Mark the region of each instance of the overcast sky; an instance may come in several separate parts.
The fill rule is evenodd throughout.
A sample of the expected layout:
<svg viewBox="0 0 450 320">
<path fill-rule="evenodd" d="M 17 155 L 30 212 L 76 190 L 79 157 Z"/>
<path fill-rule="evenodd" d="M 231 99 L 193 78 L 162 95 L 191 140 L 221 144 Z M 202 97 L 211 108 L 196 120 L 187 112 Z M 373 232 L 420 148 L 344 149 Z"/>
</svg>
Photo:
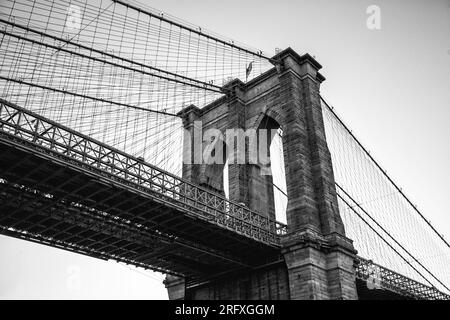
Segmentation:
<svg viewBox="0 0 450 320">
<path fill-rule="evenodd" d="M 449 127 L 450 113 L 450 0 L 416 1 L 391 0 L 387 1 L 353 1 L 289 0 L 267 1 L 229 0 L 225 1 L 207 0 L 158 0 L 146 1 L 148 5 L 272 54 L 275 48 L 291 47 L 299 53 L 310 52 L 323 66 L 322 73 L 327 79 L 322 85 L 322 96 L 331 103 L 357 136 L 426 216 L 450 240 L 450 209 L 449 194 L 450 168 Z M 106 262 L 31 243 L 0 236 L 0 298 L 123 298 L 166 299 L 167 295 L 159 274 L 134 270 L 114 262 Z M 367 26 L 367 7 L 376 4 L 380 9 L 381 29 L 370 30 Z"/>
</svg>

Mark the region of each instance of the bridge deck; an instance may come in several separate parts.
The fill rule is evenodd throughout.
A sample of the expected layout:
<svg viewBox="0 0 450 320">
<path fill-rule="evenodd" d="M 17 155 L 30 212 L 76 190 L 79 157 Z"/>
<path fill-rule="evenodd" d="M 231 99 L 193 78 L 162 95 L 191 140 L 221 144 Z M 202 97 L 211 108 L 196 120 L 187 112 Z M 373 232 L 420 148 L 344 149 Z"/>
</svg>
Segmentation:
<svg viewBox="0 0 450 320">
<path fill-rule="evenodd" d="M 41 242 L 104 259 L 113 259 L 169 273 L 195 276 L 265 263 L 278 258 L 279 254 L 276 223 L 266 218 L 192 185 L 130 157 L 120 162 L 120 152 L 54 123 L 21 108 L 2 101 L 0 112 L 0 224 L 2 233 L 18 237 Z"/>
<path fill-rule="evenodd" d="M 252 268 L 280 260 L 280 237 L 287 232 L 286 226 L 276 222 L 132 157 L 19 107 L 0 99 L 0 233 L 103 259 L 111 259 L 167 273 L 186 276 L 192 281 L 204 279 L 211 275 L 237 270 Z M 446 294 L 359 257 L 356 274 L 359 284 L 376 275 L 380 287 L 401 296 L 416 299 L 450 299 Z"/>
</svg>

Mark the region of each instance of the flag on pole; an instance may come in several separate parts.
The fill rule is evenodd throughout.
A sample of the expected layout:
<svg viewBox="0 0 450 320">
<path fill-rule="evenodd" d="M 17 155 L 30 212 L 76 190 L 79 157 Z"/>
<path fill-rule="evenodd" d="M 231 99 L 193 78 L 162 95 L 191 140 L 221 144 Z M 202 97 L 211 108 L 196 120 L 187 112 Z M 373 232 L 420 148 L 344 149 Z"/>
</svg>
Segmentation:
<svg viewBox="0 0 450 320">
<path fill-rule="evenodd" d="M 250 62 L 246 69 L 246 83 L 247 81 L 247 80 L 252 70 L 252 66 L 254 61 L 253 61 L 251 62 Z"/>
</svg>

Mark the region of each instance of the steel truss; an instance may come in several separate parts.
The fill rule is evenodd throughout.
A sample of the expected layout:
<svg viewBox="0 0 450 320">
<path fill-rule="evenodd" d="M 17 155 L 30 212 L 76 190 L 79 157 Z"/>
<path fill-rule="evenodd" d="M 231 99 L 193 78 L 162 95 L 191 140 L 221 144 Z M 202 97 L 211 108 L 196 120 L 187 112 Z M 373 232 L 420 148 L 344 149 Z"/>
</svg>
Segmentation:
<svg viewBox="0 0 450 320">
<path fill-rule="evenodd" d="M 433 300 L 450 300 L 450 296 L 446 295 L 435 288 L 428 286 L 404 276 L 396 272 L 379 265 L 369 260 L 359 257 L 357 258 L 356 277 L 361 280 L 373 283 L 374 289 L 377 288 L 394 292 L 402 296 L 414 299 Z"/>
<path fill-rule="evenodd" d="M 20 184 L 41 168 L 35 168 L 22 175 L 15 181 L 0 180 L 0 202 L 8 205 L 9 213 L 0 216 L 0 233 L 103 259 L 111 259 L 162 272 L 180 275 L 208 274 L 209 265 L 202 265 L 200 257 L 213 257 L 222 263 L 227 260 L 234 269 L 252 267 L 231 252 L 216 251 L 209 247 L 172 236 L 159 228 L 157 221 L 148 225 L 123 218 L 127 212 L 120 212 L 120 204 L 133 203 L 130 194 L 136 194 L 135 198 L 142 194 L 151 199 L 129 207 L 129 212 L 154 204 L 154 199 L 159 204 L 153 211 L 176 209 L 205 223 L 220 227 L 223 233 L 230 232 L 252 240 L 275 251 L 280 249 L 280 238 L 287 233 L 287 226 L 230 201 L 221 196 L 190 183 L 134 157 L 4 100 L 0 99 L 0 139 L 9 144 L 23 147 L 39 157 L 47 156 L 67 166 L 76 167 L 88 176 L 98 177 L 94 181 L 111 189 L 114 183 L 125 188 L 95 203 L 103 206 L 106 210 L 99 210 L 76 201 L 74 193 L 58 197 L 59 189 L 77 179 L 73 177 L 57 187 L 51 187 L 49 180 L 58 175 L 59 170 L 35 184 L 36 189 Z M 357 256 L 356 278 L 364 281 L 373 280 L 383 289 L 416 299 L 450 299 L 448 295 L 363 258 Z M 123 195 L 125 199 L 113 205 L 107 205 L 112 198 L 119 198 Z M 85 183 L 75 191 L 89 189 L 89 183 Z M 146 221 L 144 216 L 133 216 L 138 221 Z M 116 215 L 107 214 L 109 209 L 121 213 Z M 48 192 L 43 192 L 38 188 L 45 185 Z M 20 163 L 13 163 L 7 170 L 11 170 Z M 168 218 L 163 223 L 169 223 L 177 218 Z M 184 266 L 175 268 L 174 263 Z M 27 218 L 20 219 L 26 212 Z"/>
<path fill-rule="evenodd" d="M 64 161 L 81 166 L 84 170 L 100 172 L 102 176 L 122 183 L 181 207 L 188 212 L 204 220 L 261 242 L 277 246 L 279 245 L 279 236 L 286 233 L 287 226 L 230 201 L 221 196 L 183 180 L 167 172 L 161 170 L 132 156 L 111 147 L 18 106 L 12 104 L 4 100 L 0 100 L 0 129 L 3 139 L 14 139 L 14 143 L 21 143 L 34 148 L 37 152 L 50 153 Z"/>
</svg>

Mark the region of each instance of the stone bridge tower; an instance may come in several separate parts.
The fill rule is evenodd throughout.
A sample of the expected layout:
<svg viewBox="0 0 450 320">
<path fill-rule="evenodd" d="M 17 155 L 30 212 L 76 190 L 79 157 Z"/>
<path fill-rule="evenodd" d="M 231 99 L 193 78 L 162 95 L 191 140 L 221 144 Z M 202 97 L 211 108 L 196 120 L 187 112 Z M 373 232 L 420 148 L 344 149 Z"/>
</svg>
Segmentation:
<svg viewBox="0 0 450 320">
<path fill-rule="evenodd" d="M 237 79 L 226 85 L 230 93 L 202 109 L 192 106 L 185 108 L 181 112 L 185 129 L 191 133 L 184 141 L 184 153 L 183 178 L 220 193 L 224 192 L 223 177 L 223 164 L 190 164 L 205 150 L 196 150 L 191 142 L 200 120 L 203 131 L 215 128 L 223 132 L 228 129 L 283 129 L 282 137 L 288 202 L 286 216 L 289 231 L 282 241 L 282 262 L 243 275 L 221 278 L 196 287 L 187 287 L 181 279 L 168 277 L 166 283 L 170 298 L 212 299 L 357 299 L 354 262 L 356 252 L 350 239 L 346 238 L 343 224 L 339 212 L 331 159 L 326 140 L 319 93 L 320 84 L 325 79 L 319 72 L 321 65 L 309 54 L 299 55 L 289 48 L 275 55 L 277 66 L 245 84 Z M 244 204 L 255 211 L 274 217 L 273 181 L 266 165 L 250 163 L 241 164 L 229 162 L 228 167 L 229 200 Z M 232 146 L 232 153 L 237 153 L 236 146 Z"/>
</svg>

